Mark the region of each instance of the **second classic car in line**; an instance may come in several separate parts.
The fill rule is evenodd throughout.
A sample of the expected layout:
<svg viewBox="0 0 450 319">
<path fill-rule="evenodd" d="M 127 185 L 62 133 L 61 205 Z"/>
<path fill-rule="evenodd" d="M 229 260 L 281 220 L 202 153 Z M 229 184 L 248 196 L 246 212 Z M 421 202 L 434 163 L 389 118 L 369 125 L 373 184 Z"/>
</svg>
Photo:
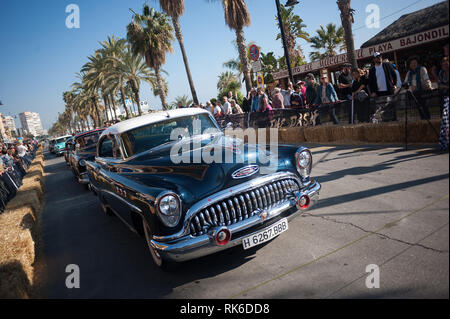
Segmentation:
<svg viewBox="0 0 450 319">
<path fill-rule="evenodd" d="M 290 220 L 309 208 L 317 201 L 321 187 L 319 183 L 310 178 L 312 163 L 312 154 L 307 148 L 290 145 L 278 145 L 277 157 L 267 148 L 262 148 L 225 135 L 209 112 L 194 108 L 159 112 L 124 121 L 108 128 L 102 132 L 98 142 L 95 159 L 86 162 L 90 188 L 97 194 L 104 212 L 116 214 L 130 229 L 144 236 L 154 262 L 158 267 L 166 267 L 169 263 L 184 261 L 214 253 L 238 245 L 245 249 L 261 244 L 288 230 Z M 269 173 L 265 172 L 269 164 L 260 160 L 260 152 L 276 161 L 273 170 Z M 210 161 L 206 158 L 221 149 L 224 155 L 218 160 Z M 187 162 L 177 162 L 177 156 L 192 159 Z M 232 153 L 233 161 L 226 161 L 227 151 Z M 195 123 L 201 123 L 201 131 L 195 129 Z M 174 138 L 173 131 L 178 130 L 178 138 Z M 198 158 L 199 153 L 205 154 Z"/>
</svg>

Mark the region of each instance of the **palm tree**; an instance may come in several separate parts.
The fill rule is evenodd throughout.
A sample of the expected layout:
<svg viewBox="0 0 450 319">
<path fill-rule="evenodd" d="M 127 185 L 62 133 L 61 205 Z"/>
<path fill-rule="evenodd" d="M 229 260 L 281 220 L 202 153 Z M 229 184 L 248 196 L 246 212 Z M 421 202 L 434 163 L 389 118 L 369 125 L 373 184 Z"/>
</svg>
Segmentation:
<svg viewBox="0 0 450 319">
<path fill-rule="evenodd" d="M 224 11 L 225 17 L 225 21 L 229 28 L 235 31 L 236 35 L 236 41 L 238 48 L 240 62 L 242 65 L 242 71 L 246 85 L 247 92 L 250 91 L 252 86 L 250 72 L 250 67 L 249 62 L 247 56 L 247 48 L 243 28 L 250 26 L 251 22 L 250 14 L 244 0 L 222 0 Z"/>
<path fill-rule="evenodd" d="M 293 6 L 286 9 L 286 7 L 281 4 L 280 8 L 281 18 L 282 19 L 288 52 L 291 62 L 294 65 L 292 66 L 299 65 L 303 62 L 303 54 L 300 48 L 296 50 L 297 42 L 296 38 L 300 38 L 308 42 L 310 42 L 309 34 L 303 30 L 306 26 L 301 18 L 293 13 L 294 8 Z M 275 39 L 278 40 L 282 37 L 280 32 Z M 278 17 L 275 17 L 276 21 L 278 21 Z M 277 23 L 277 24 L 280 29 L 279 22 Z"/>
<path fill-rule="evenodd" d="M 317 49 L 317 51 L 310 52 L 310 57 L 313 61 L 321 59 L 328 57 L 337 55 L 336 49 L 337 50 L 341 51 L 345 50 L 344 35 L 344 31 L 342 27 L 337 28 L 336 24 L 328 23 L 325 28 L 321 25 L 320 29 L 316 31 L 318 35 L 310 38 L 312 48 Z M 325 50 L 325 52 L 321 54 L 320 50 Z"/>
<path fill-rule="evenodd" d="M 108 107 L 109 111 L 112 117 L 112 111 L 109 107 L 108 95 L 109 93 L 106 87 L 106 78 L 108 74 L 109 70 L 109 66 L 106 59 L 105 54 L 101 50 L 97 50 L 94 55 L 88 57 L 89 62 L 82 66 L 81 72 L 84 73 L 83 83 L 88 90 L 97 97 L 101 90 L 101 95 L 104 102 L 105 108 L 105 112 L 106 120 L 109 120 L 108 113 Z"/>
<path fill-rule="evenodd" d="M 139 91 L 141 81 L 148 82 L 153 89 L 154 94 L 156 94 L 158 86 L 156 76 L 143 60 L 140 55 L 136 55 L 131 52 L 131 49 L 128 45 L 120 58 L 114 57 L 110 57 L 109 60 L 113 63 L 114 67 L 110 69 L 110 72 L 106 80 L 109 84 L 111 88 L 116 88 L 120 91 L 120 95 L 122 103 L 125 107 L 125 100 L 126 96 L 125 89 L 125 85 L 128 85 L 132 92 L 134 101 L 137 103 L 139 116 L 143 114 L 140 105 L 140 98 Z M 162 87 L 165 87 L 164 82 Z"/>
<path fill-rule="evenodd" d="M 184 14 L 185 11 L 184 0 L 160 0 L 159 2 L 161 7 L 164 12 L 172 18 L 172 22 L 175 32 L 176 37 L 179 43 L 182 54 L 185 67 L 191 91 L 192 96 L 194 103 L 198 105 L 198 100 L 196 92 L 192 78 L 189 66 L 187 56 L 185 51 L 183 37 L 179 21 L 180 16 Z"/>
<path fill-rule="evenodd" d="M 101 52 L 102 51 L 105 57 L 105 63 L 109 71 L 107 77 L 110 75 L 112 70 L 116 69 L 116 60 L 121 60 L 125 53 L 126 41 L 127 40 L 114 37 L 115 36 L 110 37 L 108 36 L 107 40 L 100 43 L 102 46 Z M 114 98 L 117 94 L 117 92 L 121 92 L 121 99 L 122 105 L 125 111 L 127 120 L 130 117 L 128 109 L 125 102 L 124 91 L 124 84 L 121 77 L 114 79 L 117 81 L 108 83 L 107 86 L 108 90 L 112 93 L 110 97 L 114 106 L 114 110 L 115 112 Z"/>
<path fill-rule="evenodd" d="M 172 109 L 176 109 L 179 103 L 181 102 L 181 105 L 184 106 L 190 106 L 193 102 L 193 100 L 189 99 L 190 98 L 186 95 L 182 95 L 184 96 L 177 96 L 174 101 L 170 104 L 170 108 Z"/>
<path fill-rule="evenodd" d="M 273 82 L 273 78 L 272 73 L 277 71 L 278 69 L 278 61 L 273 52 L 269 52 L 265 54 L 261 52 L 261 56 L 262 72 L 264 79 L 265 83 L 271 83 Z"/>
<path fill-rule="evenodd" d="M 354 11 L 351 7 L 351 0 L 338 0 L 337 3 L 339 9 L 341 13 L 341 17 L 342 25 L 344 30 L 346 47 L 347 49 L 347 55 L 349 63 L 352 65 L 352 70 L 356 70 L 358 66 L 356 58 L 354 51 L 354 40 L 352 30 L 352 24 L 354 23 L 354 19 L 353 15 Z"/>
<path fill-rule="evenodd" d="M 165 62 L 167 52 L 174 52 L 171 44 L 174 39 L 173 29 L 168 20 L 167 15 L 156 11 L 145 4 L 143 8 L 143 14 L 134 13 L 132 21 L 127 27 L 127 38 L 132 50 L 133 54 L 139 54 L 144 57 L 147 66 L 155 70 L 155 74 L 159 90 L 159 95 L 161 99 L 163 109 L 167 109 L 166 98 L 166 93 L 164 89 L 164 82 L 161 75 L 161 67 Z"/>
<path fill-rule="evenodd" d="M 238 85 L 240 85 L 239 80 L 236 76 L 236 75 L 229 71 L 225 71 L 227 72 L 223 72 L 219 75 L 219 79 L 217 84 L 217 88 L 219 91 L 223 91 L 230 87 L 230 85 L 234 83 L 238 83 Z"/>
<path fill-rule="evenodd" d="M 86 81 L 86 74 L 83 72 L 76 75 L 82 82 L 76 82 L 72 84 L 72 88 L 78 93 L 78 106 L 82 109 L 87 109 L 94 121 L 96 127 L 100 127 L 102 123 L 101 119 L 100 112 L 102 108 L 98 103 L 98 89 L 93 81 Z"/>
</svg>

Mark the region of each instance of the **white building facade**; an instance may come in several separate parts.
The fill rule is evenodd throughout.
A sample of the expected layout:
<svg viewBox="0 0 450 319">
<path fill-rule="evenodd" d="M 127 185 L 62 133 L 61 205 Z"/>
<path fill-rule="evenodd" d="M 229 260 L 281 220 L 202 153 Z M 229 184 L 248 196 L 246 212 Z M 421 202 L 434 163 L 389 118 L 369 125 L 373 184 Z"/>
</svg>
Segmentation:
<svg viewBox="0 0 450 319">
<path fill-rule="evenodd" d="M 21 123 L 22 129 L 28 133 L 33 135 L 34 136 L 38 136 L 43 134 L 43 129 L 39 113 L 31 112 L 24 112 L 19 114 L 19 118 Z"/>
</svg>

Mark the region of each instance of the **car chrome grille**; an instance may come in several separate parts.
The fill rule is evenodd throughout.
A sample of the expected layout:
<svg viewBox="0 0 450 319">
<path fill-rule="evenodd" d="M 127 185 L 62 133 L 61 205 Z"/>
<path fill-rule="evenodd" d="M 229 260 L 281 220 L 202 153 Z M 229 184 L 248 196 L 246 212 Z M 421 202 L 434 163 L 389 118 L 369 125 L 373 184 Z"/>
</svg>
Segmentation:
<svg viewBox="0 0 450 319">
<path fill-rule="evenodd" d="M 284 203 L 289 200 L 288 195 L 294 191 L 298 191 L 300 188 L 297 182 L 294 178 L 285 178 L 277 181 L 273 181 L 263 185 L 233 195 L 222 199 L 198 211 L 192 218 L 189 226 L 191 235 L 196 236 L 202 235 L 208 232 L 211 227 L 222 226 L 229 226 L 253 216 L 262 210 L 269 209 Z"/>
</svg>

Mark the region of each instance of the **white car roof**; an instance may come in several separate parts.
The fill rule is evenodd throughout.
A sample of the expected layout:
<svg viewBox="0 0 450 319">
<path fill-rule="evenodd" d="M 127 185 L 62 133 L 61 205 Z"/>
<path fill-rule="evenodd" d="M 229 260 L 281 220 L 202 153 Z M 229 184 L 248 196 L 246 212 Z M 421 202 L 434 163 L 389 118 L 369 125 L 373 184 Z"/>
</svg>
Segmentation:
<svg viewBox="0 0 450 319">
<path fill-rule="evenodd" d="M 59 139 L 64 138 L 72 137 L 72 135 L 64 135 L 66 136 L 62 136 L 55 138 L 55 140 Z"/>
<path fill-rule="evenodd" d="M 210 114 L 208 111 L 200 108 L 183 108 L 179 109 L 164 111 L 159 111 L 144 115 L 138 117 L 123 121 L 109 127 L 104 131 L 103 131 L 102 135 L 113 134 L 120 134 L 139 127 L 155 123 L 166 120 L 171 118 L 175 118 L 187 116 L 191 116 L 201 114 Z"/>
</svg>

